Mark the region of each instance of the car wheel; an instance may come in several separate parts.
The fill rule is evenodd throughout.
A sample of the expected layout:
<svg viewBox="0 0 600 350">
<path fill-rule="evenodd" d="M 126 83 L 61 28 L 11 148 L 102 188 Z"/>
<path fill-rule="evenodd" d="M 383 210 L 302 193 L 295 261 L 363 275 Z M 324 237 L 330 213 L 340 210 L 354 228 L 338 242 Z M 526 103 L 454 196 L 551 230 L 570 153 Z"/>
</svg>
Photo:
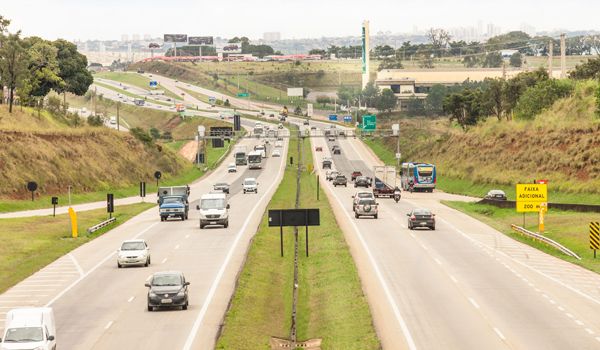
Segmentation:
<svg viewBox="0 0 600 350">
<path fill-rule="evenodd" d="M 431 230 L 435 230 L 435 226 L 433 226 L 432 225 Z"/>
<path fill-rule="evenodd" d="M 355 183 L 354 187 L 357 188 L 358 187 Z"/>
<path fill-rule="evenodd" d="M 188 302 L 185 302 L 187 303 L 182 306 L 182 310 L 187 310 L 188 308 Z"/>
<path fill-rule="evenodd" d="M 161 218 L 160 216 L 161 222 L 166 220 L 165 219 L 165 218 L 161 216 Z"/>
<path fill-rule="evenodd" d="M 154 308 L 150 305 L 148 305 L 147 308 L 148 311 L 151 312 L 152 312 Z"/>
<path fill-rule="evenodd" d="M 151 259 L 149 255 L 148 260 L 147 264 L 148 263 L 149 266 L 151 263 Z"/>
<path fill-rule="evenodd" d="M 122 268 L 122 265 L 119 263 L 117 263 L 118 268 Z"/>
<path fill-rule="evenodd" d="M 357 212 L 355 212 L 355 218 L 359 218 L 359 216 Z"/>
<path fill-rule="evenodd" d="M 188 213 L 186 213 L 185 216 L 185 220 L 188 220 Z"/>
<path fill-rule="evenodd" d="M 375 214 L 374 217 L 374 219 L 377 219 L 378 218 L 378 214 Z"/>
<path fill-rule="evenodd" d="M 200 226 L 200 229 L 202 229 L 204 228 L 204 225 L 200 224 L 199 228 Z"/>
<path fill-rule="evenodd" d="M 181 215 L 181 217 L 180 215 L 181 221 L 185 221 L 186 217 L 185 219 L 185 215 Z"/>
<path fill-rule="evenodd" d="M 228 221 L 226 221 L 224 225 L 224 228 L 228 228 Z"/>
</svg>

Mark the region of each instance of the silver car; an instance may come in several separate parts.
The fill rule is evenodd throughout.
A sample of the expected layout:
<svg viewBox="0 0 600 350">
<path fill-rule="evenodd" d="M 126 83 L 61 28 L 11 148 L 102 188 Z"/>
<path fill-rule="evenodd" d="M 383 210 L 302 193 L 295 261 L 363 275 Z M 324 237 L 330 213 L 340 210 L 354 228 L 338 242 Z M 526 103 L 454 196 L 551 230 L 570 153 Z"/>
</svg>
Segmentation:
<svg viewBox="0 0 600 350">
<path fill-rule="evenodd" d="M 124 266 L 133 265 L 138 265 L 149 266 L 151 262 L 150 251 L 148 245 L 145 240 L 141 239 L 136 239 L 132 240 L 127 240 L 123 242 L 120 248 L 117 252 L 117 265 L 119 269 Z"/>
<path fill-rule="evenodd" d="M 371 216 L 377 219 L 378 217 L 378 203 L 374 199 L 368 198 L 363 198 L 358 200 L 358 203 L 354 207 L 355 217 L 358 218 L 361 216 Z"/>
</svg>

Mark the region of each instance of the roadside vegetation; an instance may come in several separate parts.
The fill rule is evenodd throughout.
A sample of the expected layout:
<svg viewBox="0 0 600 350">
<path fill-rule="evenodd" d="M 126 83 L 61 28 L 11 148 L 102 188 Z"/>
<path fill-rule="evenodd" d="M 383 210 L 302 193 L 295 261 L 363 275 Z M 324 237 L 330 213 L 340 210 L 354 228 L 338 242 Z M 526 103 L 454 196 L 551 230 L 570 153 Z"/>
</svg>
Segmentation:
<svg viewBox="0 0 600 350">
<path fill-rule="evenodd" d="M 321 226 L 309 228 L 310 257 L 305 257 L 303 248 L 305 244 L 303 229 L 299 230 L 299 287 L 297 335 L 298 340 L 323 338 L 323 349 L 379 349 L 380 345 L 373 327 L 370 313 L 353 260 L 324 193 L 320 192 L 320 201 L 316 201 L 316 177 L 308 172 L 306 166 L 302 173 L 300 207 L 320 208 Z M 265 349 L 269 347 L 270 336 L 290 338 L 293 273 L 293 229 L 284 228 L 284 258 L 280 257 L 278 228 L 268 228 L 266 212 L 253 240 L 230 307 L 225 317 L 223 331 L 217 342 L 216 349 Z M 296 192 L 296 166 L 288 165 L 283 179 L 267 208 L 293 208 Z M 303 143 L 304 164 L 313 164 L 309 140 Z M 291 139 L 288 155 L 298 159 L 297 140 Z"/>
<path fill-rule="evenodd" d="M 126 72 L 102 72 L 94 74 L 94 78 L 102 78 L 123 83 L 137 87 L 144 90 L 150 90 L 149 84 L 151 79 L 139 74 L 130 73 Z M 183 98 L 163 86 L 159 85 L 156 89 L 165 91 L 165 96 L 167 96 L 177 100 L 183 100 Z"/>
<path fill-rule="evenodd" d="M 550 209 L 544 218 L 545 224 L 544 236 L 554 240 L 563 245 L 578 255 L 582 260 L 565 255 L 556 249 L 515 232 L 510 228 L 510 224 L 523 225 L 523 213 L 517 213 L 514 208 L 500 208 L 490 205 L 451 201 L 444 201 L 443 203 L 453 208 L 461 211 L 487 224 L 501 232 L 515 239 L 556 257 L 584 267 L 600 274 L 600 259 L 594 259 L 593 252 L 589 247 L 589 221 L 598 221 L 598 214 L 556 210 Z M 525 219 L 525 228 L 534 232 L 538 232 L 537 219 L 537 213 L 527 213 Z"/>
<path fill-rule="evenodd" d="M 142 203 L 115 207 L 113 216 L 117 218 L 116 223 L 90 234 L 87 233 L 86 229 L 107 219 L 106 209 L 99 209 L 77 213 L 78 219 L 78 238 L 72 238 L 70 228 L 70 219 L 68 214 L 57 215 L 56 217 L 49 216 L 7 219 L 0 219 L 0 238 L 3 243 L 0 247 L 0 273 L 3 277 L 0 281 L 0 294 L 55 260 L 76 248 L 100 236 L 106 232 L 116 227 L 142 212 L 156 205 L 151 203 Z"/>
</svg>

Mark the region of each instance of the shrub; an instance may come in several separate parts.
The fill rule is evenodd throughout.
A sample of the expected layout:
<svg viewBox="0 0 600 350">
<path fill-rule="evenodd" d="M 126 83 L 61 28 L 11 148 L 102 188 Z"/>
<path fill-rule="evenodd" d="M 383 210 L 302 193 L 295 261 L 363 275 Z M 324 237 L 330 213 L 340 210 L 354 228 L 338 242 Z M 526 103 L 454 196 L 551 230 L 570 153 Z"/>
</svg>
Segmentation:
<svg viewBox="0 0 600 350">
<path fill-rule="evenodd" d="M 316 97 L 316 102 L 320 104 L 326 104 L 331 103 L 331 98 L 325 95 L 320 95 Z"/>
<path fill-rule="evenodd" d="M 143 143 L 148 146 L 152 145 L 153 141 L 152 137 L 143 129 L 138 127 L 135 127 L 130 129 L 130 133 L 137 139 Z"/>
<path fill-rule="evenodd" d="M 565 80 L 547 80 L 541 82 L 534 86 L 528 88 L 519 99 L 515 108 L 515 114 L 518 119 L 532 119 L 543 110 L 552 106 L 556 100 L 567 96 L 572 93 L 574 87 L 571 81 Z"/>
<path fill-rule="evenodd" d="M 98 115 L 90 115 L 89 117 L 88 115 L 87 121 L 88 125 L 96 127 L 101 126 L 104 124 L 104 121 L 102 117 Z"/>
</svg>

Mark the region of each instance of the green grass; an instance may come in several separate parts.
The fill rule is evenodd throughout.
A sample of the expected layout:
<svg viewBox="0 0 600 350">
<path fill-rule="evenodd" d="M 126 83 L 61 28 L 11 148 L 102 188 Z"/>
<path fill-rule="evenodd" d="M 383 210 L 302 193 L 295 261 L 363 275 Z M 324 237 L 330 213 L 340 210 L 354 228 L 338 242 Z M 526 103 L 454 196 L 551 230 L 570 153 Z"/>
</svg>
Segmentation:
<svg viewBox="0 0 600 350">
<path fill-rule="evenodd" d="M 143 99 L 143 97 L 139 95 L 133 93 L 127 90 L 121 89 L 109 84 L 107 84 L 100 82 L 95 81 L 94 84 L 114 91 L 133 98 L 139 99 Z"/>
<path fill-rule="evenodd" d="M 396 165 L 397 163 L 395 156 L 395 152 L 388 148 L 382 143 L 380 138 L 363 138 L 362 141 L 369 147 L 373 150 L 373 151 L 379 158 L 382 161 L 387 165 Z"/>
<path fill-rule="evenodd" d="M 487 224 L 508 236 L 554 256 L 581 266 L 595 272 L 600 273 L 600 259 L 593 259 L 593 251 L 589 249 L 589 230 L 588 226 L 590 221 L 598 221 L 598 214 L 556 210 L 550 209 L 545 218 L 545 236 L 558 242 L 577 254 L 582 260 L 570 257 L 551 247 L 515 232 L 510 228 L 510 224 L 523 225 L 523 213 L 517 213 L 515 209 L 504 209 L 489 205 L 452 201 L 443 201 L 445 205 L 461 211 Z M 527 213 L 525 229 L 538 233 L 537 218 L 537 213 Z"/>
<path fill-rule="evenodd" d="M 49 195 L 43 195 L 36 197 L 35 201 L 27 200 L 18 200 L 0 199 L 0 213 L 47 208 L 51 208 L 51 196 L 59 196 L 59 206 L 68 205 L 68 193 L 64 193 Z M 113 193 L 115 199 L 135 196 L 139 195 L 139 185 L 118 188 L 113 188 L 103 191 L 98 191 L 82 193 L 71 193 L 71 204 L 73 205 L 106 200 L 106 193 Z M 173 176 L 163 173 L 163 177 L 160 181 L 159 186 L 171 186 L 191 183 L 203 176 L 205 173 L 204 169 L 199 169 L 191 165 L 179 175 Z M 218 166 L 217 160 L 230 150 L 227 147 L 214 149 L 209 143 L 207 161 L 208 169 L 212 169 Z M 145 179 L 146 183 L 146 193 L 153 193 L 157 191 L 156 182 L 154 178 Z M 180 142 L 184 144 L 185 140 Z"/>
<path fill-rule="evenodd" d="M 370 313 L 353 260 L 324 193 L 320 193 L 321 201 L 316 201 L 316 178 L 305 170 L 301 179 L 301 207 L 320 208 L 321 226 L 309 228 L 310 258 L 304 255 L 304 229 L 299 229 L 299 298 L 297 308 L 297 339 L 302 340 L 312 338 L 323 338 L 322 349 L 379 349 L 380 345 L 371 321 Z M 241 273 L 231 306 L 226 315 L 223 331 L 217 343 L 216 349 L 268 349 L 270 336 L 288 338 L 290 332 L 293 273 L 293 229 L 284 228 L 284 258 L 280 257 L 278 229 L 268 227 L 267 218 L 264 214 L 261 223 L 251 245 L 245 265 Z M 288 165 L 283 179 L 267 208 L 293 208 L 296 190 L 295 179 L 297 167 Z M 304 144 L 305 165 L 313 162 L 308 139 Z M 292 138 L 288 155 L 298 160 L 297 141 Z"/>
<path fill-rule="evenodd" d="M 78 233 L 79 237 L 75 239 L 71 237 L 69 214 L 53 216 L 6 219 L 0 219 L 0 238 L 3 243 L 0 247 L 0 294 L 50 263 L 81 245 L 90 241 L 121 224 L 145 210 L 155 206 L 149 202 L 125 206 L 116 206 L 114 215 L 117 219 L 116 223 L 91 234 L 87 234 L 87 228 L 107 219 L 106 209 L 101 209 L 77 213 L 78 225 Z"/>
</svg>

